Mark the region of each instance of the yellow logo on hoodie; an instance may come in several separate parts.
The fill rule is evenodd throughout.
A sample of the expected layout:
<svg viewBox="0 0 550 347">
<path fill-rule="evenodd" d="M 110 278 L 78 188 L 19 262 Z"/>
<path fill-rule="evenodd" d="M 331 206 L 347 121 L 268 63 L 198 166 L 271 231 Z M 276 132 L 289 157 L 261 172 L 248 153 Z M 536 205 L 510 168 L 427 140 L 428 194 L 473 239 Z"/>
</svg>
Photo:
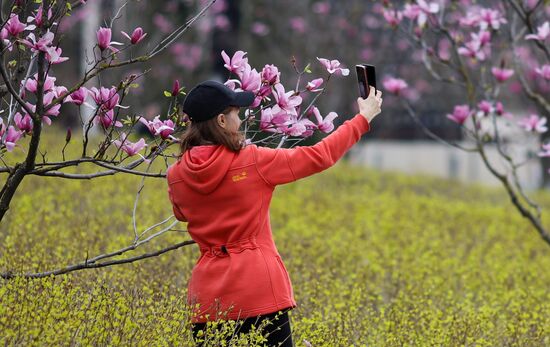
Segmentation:
<svg viewBox="0 0 550 347">
<path fill-rule="evenodd" d="M 248 172 L 244 171 L 240 173 L 240 174 L 232 176 L 232 177 L 233 182 L 235 182 L 243 180 L 247 178 L 247 173 Z"/>
</svg>

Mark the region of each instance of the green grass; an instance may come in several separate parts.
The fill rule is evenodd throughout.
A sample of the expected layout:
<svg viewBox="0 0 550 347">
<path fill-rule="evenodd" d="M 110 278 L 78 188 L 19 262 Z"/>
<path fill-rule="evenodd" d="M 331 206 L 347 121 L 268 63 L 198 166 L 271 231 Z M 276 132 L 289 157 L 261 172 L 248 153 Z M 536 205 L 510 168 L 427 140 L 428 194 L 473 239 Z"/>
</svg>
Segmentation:
<svg viewBox="0 0 550 347">
<path fill-rule="evenodd" d="M 271 209 L 271 218 L 275 241 L 289 271 L 298 305 L 290 314 L 296 346 L 304 346 L 303 339 L 317 346 L 550 346 L 550 249 L 514 208 L 502 190 L 463 185 L 457 182 L 419 176 L 411 177 L 340 164 L 323 173 L 276 189 Z M 0 281 L 0 345 L 130 345 L 149 346 L 192 345 L 185 298 L 187 280 L 199 253 L 195 244 L 161 256 L 128 265 L 80 271 L 50 279 Z M 89 181 L 34 177 L 25 178 L 0 229 L 0 271 L 43 271 L 82 261 L 87 257 L 124 247 L 133 241 L 132 208 L 140 177 L 121 174 Z M 143 229 L 167 217 L 171 212 L 164 179 L 147 179 L 138 208 L 138 229 Z M 135 255 L 161 248 L 189 238 L 184 232 L 172 232 L 131 253 Z M 546 207 L 550 206 L 550 195 L 540 191 L 535 198 Z M 94 171 L 92 166 L 80 166 L 72 172 Z M 177 229 L 185 229 L 183 222 Z"/>
</svg>

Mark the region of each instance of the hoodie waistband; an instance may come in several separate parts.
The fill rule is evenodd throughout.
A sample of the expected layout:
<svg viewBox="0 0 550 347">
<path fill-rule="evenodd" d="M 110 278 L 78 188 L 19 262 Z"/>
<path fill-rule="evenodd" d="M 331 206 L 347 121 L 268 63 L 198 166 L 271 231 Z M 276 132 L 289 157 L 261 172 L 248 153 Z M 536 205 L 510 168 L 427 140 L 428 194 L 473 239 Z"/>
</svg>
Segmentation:
<svg viewBox="0 0 550 347">
<path fill-rule="evenodd" d="M 229 256 L 229 253 L 239 253 L 246 249 L 255 249 L 259 247 L 256 240 L 255 236 L 243 239 L 232 242 L 218 245 L 208 246 L 203 245 L 199 245 L 201 253 L 211 257 L 225 257 Z"/>
</svg>

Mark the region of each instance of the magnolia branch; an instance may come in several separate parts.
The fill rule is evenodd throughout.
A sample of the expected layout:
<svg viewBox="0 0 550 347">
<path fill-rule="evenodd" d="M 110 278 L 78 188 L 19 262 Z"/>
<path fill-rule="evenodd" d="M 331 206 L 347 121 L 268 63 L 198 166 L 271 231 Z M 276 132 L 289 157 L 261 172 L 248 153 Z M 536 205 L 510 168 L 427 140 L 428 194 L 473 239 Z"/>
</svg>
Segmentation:
<svg viewBox="0 0 550 347">
<path fill-rule="evenodd" d="M 434 133 L 422 123 L 422 122 L 418 117 L 416 113 L 410 104 L 407 100 L 403 100 L 402 103 L 411 117 L 423 130 L 429 137 L 443 144 L 460 149 L 466 152 L 478 152 L 478 148 L 468 148 L 456 143 L 452 143 L 443 139 Z"/>
<path fill-rule="evenodd" d="M 81 159 L 58 163 L 44 163 L 39 166 L 48 166 L 45 168 L 32 170 L 28 173 L 31 174 L 41 176 L 60 177 L 72 179 L 91 179 L 115 174 L 119 172 L 122 172 L 145 177 L 166 178 L 166 173 L 152 173 L 132 170 L 144 161 L 143 157 L 129 164 L 124 167 L 120 167 L 112 164 L 112 162 L 106 162 L 102 160 L 89 158 L 83 158 Z M 82 163 L 89 163 L 109 169 L 109 171 L 105 171 L 87 174 L 75 174 L 60 172 L 55 170 L 72 166 L 77 166 Z M 169 145 L 165 144 L 161 144 L 155 152 L 150 153 L 147 158 L 152 160 L 165 150 Z"/>
<path fill-rule="evenodd" d="M 159 255 L 184 246 L 195 243 L 195 241 L 191 240 L 186 241 L 176 244 L 155 252 L 147 253 L 137 256 L 124 259 L 102 262 L 98 261 L 119 256 L 127 252 L 132 251 L 171 230 L 180 221 L 175 221 L 160 231 L 140 241 L 138 240 L 146 233 L 151 230 L 170 221 L 174 216 L 170 216 L 161 222 L 149 227 L 138 236 L 137 235 L 132 244 L 113 252 L 102 254 L 90 259 L 86 258 L 83 262 L 67 266 L 63 268 L 44 272 L 36 273 L 17 274 L 11 271 L 0 274 L 0 277 L 7 279 L 18 277 L 35 278 L 40 278 L 59 275 L 79 270 L 91 268 L 97 268 L 115 265 L 125 264 Z"/>
<path fill-rule="evenodd" d="M 16 277 L 35 278 L 41 278 L 60 275 L 84 269 L 99 268 L 130 263 L 149 258 L 158 256 L 163 254 L 180 248 L 187 245 L 193 244 L 196 242 L 192 240 L 187 240 L 154 252 L 145 253 L 141 255 L 124 259 L 108 261 L 96 263 L 90 263 L 86 261 L 63 268 L 50 271 L 34 273 L 17 274 L 9 271 L 4 273 L 0 273 L 0 277 L 6 279 L 12 279 Z"/>
<path fill-rule="evenodd" d="M 206 12 L 217 0 L 211 0 L 201 11 L 187 22 L 181 26 L 177 28 L 174 32 L 169 35 L 154 48 L 151 51 L 148 55 L 150 59 L 165 49 L 181 36 L 196 20 L 203 16 Z"/>
</svg>

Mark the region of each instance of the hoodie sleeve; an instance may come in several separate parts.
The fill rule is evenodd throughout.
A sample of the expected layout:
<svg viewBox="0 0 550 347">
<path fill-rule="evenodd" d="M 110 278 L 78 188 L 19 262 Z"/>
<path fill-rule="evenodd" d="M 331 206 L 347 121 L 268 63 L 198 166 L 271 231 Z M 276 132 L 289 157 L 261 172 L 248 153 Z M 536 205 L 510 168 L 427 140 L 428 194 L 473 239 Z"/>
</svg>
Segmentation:
<svg viewBox="0 0 550 347">
<path fill-rule="evenodd" d="M 289 149 L 273 149 L 265 147 L 256 147 L 256 164 L 259 173 L 267 183 L 273 186 L 281 184 L 289 183 L 325 170 L 333 165 L 360 139 L 362 135 L 370 130 L 370 125 L 367 119 L 358 113 L 355 117 L 345 122 L 335 131 L 313 146 L 300 146 Z"/>
<path fill-rule="evenodd" d="M 168 193 L 169 199 L 171 203 L 173 211 L 173 213 L 177 220 L 185 222 L 187 222 L 187 220 L 185 216 L 181 212 L 175 203 L 173 196 L 169 178 L 169 172 L 171 167 L 170 166 L 167 170 Z"/>
<path fill-rule="evenodd" d="M 169 200 L 170 199 L 172 205 L 174 216 L 175 216 L 177 220 L 185 222 L 187 222 L 187 221 L 186 217 L 182 214 L 177 206 L 174 202 L 170 185 L 168 187 Z"/>
</svg>

